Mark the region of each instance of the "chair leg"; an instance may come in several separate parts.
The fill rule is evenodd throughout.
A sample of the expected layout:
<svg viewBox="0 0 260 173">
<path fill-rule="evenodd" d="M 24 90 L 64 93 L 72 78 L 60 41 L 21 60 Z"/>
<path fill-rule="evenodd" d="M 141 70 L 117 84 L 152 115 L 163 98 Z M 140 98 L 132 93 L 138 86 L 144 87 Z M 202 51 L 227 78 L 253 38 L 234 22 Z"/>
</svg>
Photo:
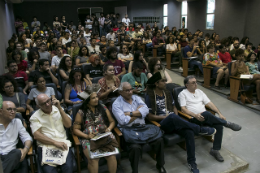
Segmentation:
<svg viewBox="0 0 260 173">
<path fill-rule="evenodd" d="M 211 142 L 215 141 L 214 140 L 212 136 L 203 136 L 204 138 Z"/>
<path fill-rule="evenodd" d="M 30 163 L 31 173 L 34 173 L 34 168 L 33 155 L 31 155 L 30 158 Z"/>
<path fill-rule="evenodd" d="M 81 168 L 80 164 L 81 162 L 81 158 L 79 152 L 79 147 L 77 144 L 75 148 L 76 150 L 77 164 L 77 173 L 81 173 Z"/>
</svg>

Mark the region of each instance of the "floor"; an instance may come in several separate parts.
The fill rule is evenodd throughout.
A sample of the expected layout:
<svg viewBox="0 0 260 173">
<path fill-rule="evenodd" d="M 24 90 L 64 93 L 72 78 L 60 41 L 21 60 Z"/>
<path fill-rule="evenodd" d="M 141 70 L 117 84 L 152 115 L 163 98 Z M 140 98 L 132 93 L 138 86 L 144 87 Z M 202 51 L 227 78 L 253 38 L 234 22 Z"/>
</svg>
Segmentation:
<svg viewBox="0 0 260 173">
<path fill-rule="evenodd" d="M 249 166 L 247 169 L 241 172 L 256 173 L 260 173 L 259 161 L 260 155 L 260 149 L 259 145 L 260 141 L 260 137 L 259 133 L 260 129 L 260 117 L 259 112 L 250 109 L 230 101 L 223 96 L 215 92 L 198 85 L 199 89 L 203 90 L 210 99 L 220 110 L 227 120 L 234 122 L 242 126 L 242 130 L 238 132 L 234 132 L 231 130 L 225 128 L 224 133 L 221 153 L 226 161 L 222 163 L 217 162 L 213 157 L 208 154 L 212 144 L 207 141 L 203 138 L 196 139 L 196 155 L 198 167 L 201 173 L 209 173 L 228 172 L 231 167 L 235 164 L 248 162 Z M 186 162 L 186 152 L 176 145 L 176 146 L 165 148 L 165 168 L 171 173 L 189 173 Z M 156 172 L 155 163 L 148 154 L 144 154 L 143 157 L 139 162 L 139 172 L 141 173 Z M 174 83 L 183 85 L 183 77 L 174 73 L 174 72 L 167 70 Z M 125 173 L 130 173 L 131 169 L 130 164 L 127 158 L 122 158 L 121 165 Z M 82 172 L 87 172 L 85 168 Z M 234 172 L 238 173 L 238 171 Z"/>
</svg>

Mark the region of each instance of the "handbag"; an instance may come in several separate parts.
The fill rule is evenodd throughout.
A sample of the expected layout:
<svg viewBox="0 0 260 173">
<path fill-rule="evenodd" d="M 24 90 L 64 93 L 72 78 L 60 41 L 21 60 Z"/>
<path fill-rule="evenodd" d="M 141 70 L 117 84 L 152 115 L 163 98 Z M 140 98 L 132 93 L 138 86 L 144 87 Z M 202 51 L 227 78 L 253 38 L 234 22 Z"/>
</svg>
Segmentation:
<svg viewBox="0 0 260 173">
<path fill-rule="evenodd" d="M 150 124 L 134 124 L 130 127 L 122 127 L 122 131 L 124 138 L 127 143 L 142 144 L 144 144 L 149 143 L 158 139 L 162 137 L 163 133 L 161 129 L 158 127 L 154 125 Z"/>
</svg>

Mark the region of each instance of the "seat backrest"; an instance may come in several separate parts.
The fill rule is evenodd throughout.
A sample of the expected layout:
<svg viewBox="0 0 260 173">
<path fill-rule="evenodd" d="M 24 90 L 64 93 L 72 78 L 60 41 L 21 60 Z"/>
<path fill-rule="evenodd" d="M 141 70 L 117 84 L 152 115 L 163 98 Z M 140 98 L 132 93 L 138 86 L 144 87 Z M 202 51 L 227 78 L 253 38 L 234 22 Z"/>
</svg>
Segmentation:
<svg viewBox="0 0 260 173">
<path fill-rule="evenodd" d="M 82 103 L 80 103 L 73 105 L 72 112 L 72 114 L 75 121 L 75 119 L 76 115 L 78 111 L 82 105 Z M 72 123 L 73 123 L 73 122 L 72 121 Z"/>
<path fill-rule="evenodd" d="M 185 54 L 184 47 L 182 47 L 181 50 L 181 54 L 182 58 L 185 58 Z"/>
<path fill-rule="evenodd" d="M 187 88 L 183 86 L 179 87 L 177 87 L 173 89 L 173 97 L 175 104 L 175 105 L 177 109 L 177 110 L 181 110 L 181 108 L 178 101 L 178 96 L 181 91 L 184 91 L 182 90 Z"/>
<path fill-rule="evenodd" d="M 102 76 L 100 77 L 96 77 L 92 79 L 92 83 L 98 83 L 98 81 L 102 78 L 104 77 Z"/>
<path fill-rule="evenodd" d="M 53 83 L 48 83 L 47 82 L 46 87 L 52 87 L 54 89 L 55 93 L 55 96 L 57 100 L 58 98 L 57 88 L 56 85 Z M 32 88 L 36 88 L 37 86 L 36 85 L 32 85 L 31 88 L 32 90 Z"/>
<path fill-rule="evenodd" d="M 15 78 L 16 84 L 17 82 L 17 87 L 25 88 L 23 87 L 25 87 L 25 83 L 23 78 Z"/>
<path fill-rule="evenodd" d="M 231 76 L 231 72 L 232 62 L 229 62 L 228 64 L 229 76 Z"/>
<path fill-rule="evenodd" d="M 67 86 L 67 81 L 63 81 L 62 86 L 61 84 L 62 96 L 64 100 L 64 95 L 66 84 Z"/>
<path fill-rule="evenodd" d="M 89 70 L 90 64 L 83 64 L 82 67 L 84 74 L 88 74 L 87 73 L 88 68 Z"/>
</svg>

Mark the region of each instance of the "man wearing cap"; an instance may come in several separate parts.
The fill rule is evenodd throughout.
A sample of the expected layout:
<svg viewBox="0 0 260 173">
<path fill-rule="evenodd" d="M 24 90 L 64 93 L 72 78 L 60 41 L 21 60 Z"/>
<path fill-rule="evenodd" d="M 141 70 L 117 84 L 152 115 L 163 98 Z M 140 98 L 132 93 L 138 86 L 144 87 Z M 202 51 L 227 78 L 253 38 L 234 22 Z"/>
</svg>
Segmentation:
<svg viewBox="0 0 260 173">
<path fill-rule="evenodd" d="M 195 154 L 195 148 L 194 135 L 204 135 L 211 136 L 215 134 L 216 130 L 213 128 L 205 127 L 201 127 L 197 125 L 184 120 L 178 116 L 178 112 L 175 106 L 170 92 L 166 88 L 166 78 L 163 72 L 159 71 L 150 78 L 147 83 L 147 94 L 145 100 L 146 104 L 149 109 L 148 119 L 152 121 L 156 121 L 160 122 L 162 129 L 167 133 L 176 133 L 184 137 L 186 141 L 188 165 L 192 173 L 198 173 L 199 171 L 197 168 Z"/>
</svg>

